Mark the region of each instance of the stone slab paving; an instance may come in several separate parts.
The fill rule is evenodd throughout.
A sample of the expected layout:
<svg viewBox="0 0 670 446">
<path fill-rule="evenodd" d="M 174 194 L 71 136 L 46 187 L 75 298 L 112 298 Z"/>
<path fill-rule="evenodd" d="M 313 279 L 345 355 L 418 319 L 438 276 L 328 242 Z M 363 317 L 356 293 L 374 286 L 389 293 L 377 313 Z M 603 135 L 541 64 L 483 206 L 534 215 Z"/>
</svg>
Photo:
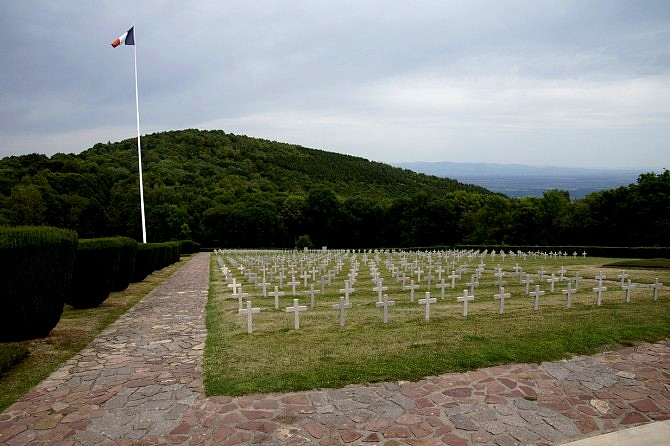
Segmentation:
<svg viewBox="0 0 670 446">
<path fill-rule="evenodd" d="M 81 445 L 144 444 L 236 445 L 241 444 L 318 445 L 552 445 L 670 418 L 670 340 L 595 355 L 539 364 L 515 364 L 426 378 L 417 382 L 382 383 L 316 391 L 234 397 L 222 396 L 206 398 L 202 393 L 202 352 L 205 338 L 204 315 L 208 282 L 209 255 L 202 253 L 193 257 L 189 262 L 54 374 L 0 415 L 0 445 L 44 444 Z"/>
</svg>

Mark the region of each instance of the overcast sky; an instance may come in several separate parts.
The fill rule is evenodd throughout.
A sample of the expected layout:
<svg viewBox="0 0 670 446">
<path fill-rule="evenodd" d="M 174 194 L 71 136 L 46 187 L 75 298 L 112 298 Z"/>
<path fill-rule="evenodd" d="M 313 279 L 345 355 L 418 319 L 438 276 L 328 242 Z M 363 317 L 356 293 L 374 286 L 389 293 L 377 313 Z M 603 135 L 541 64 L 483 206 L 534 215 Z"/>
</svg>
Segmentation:
<svg viewBox="0 0 670 446">
<path fill-rule="evenodd" d="M 110 47 L 111 42 L 135 23 L 142 134 L 186 128 L 216 129 L 354 155 L 381 162 L 436 161 L 515 163 L 537 165 L 661 169 L 670 166 L 670 0 L 522 1 L 380 0 L 208 0 L 103 2 L 87 0 L 0 0 L 0 157 L 29 153 L 81 152 L 98 142 L 117 141 L 136 136 L 132 46 Z"/>
</svg>

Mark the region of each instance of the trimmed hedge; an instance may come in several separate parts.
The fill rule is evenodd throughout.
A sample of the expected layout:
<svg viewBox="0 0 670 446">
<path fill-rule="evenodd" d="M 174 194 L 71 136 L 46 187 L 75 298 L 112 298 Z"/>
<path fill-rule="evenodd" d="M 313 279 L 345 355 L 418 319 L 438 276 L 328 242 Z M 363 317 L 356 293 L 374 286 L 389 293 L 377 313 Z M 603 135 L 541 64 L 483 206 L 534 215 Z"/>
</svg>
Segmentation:
<svg viewBox="0 0 670 446">
<path fill-rule="evenodd" d="M 181 246 L 180 242 L 165 242 L 163 243 L 149 243 L 137 245 L 135 269 L 133 275 L 132 281 L 137 282 L 141 281 L 150 274 L 155 271 L 163 268 L 179 261 L 181 254 Z"/>
<path fill-rule="evenodd" d="M 126 238 L 116 237 L 115 238 L 81 239 L 77 250 L 71 290 L 65 301 L 68 304 L 76 308 L 91 308 L 99 305 L 106 300 L 112 290 L 113 285 L 118 282 L 119 272 L 121 268 L 122 252 L 128 244 Z"/>
<path fill-rule="evenodd" d="M 123 291 L 129 286 L 134 272 L 136 258 L 137 242 L 133 239 L 125 237 L 119 237 L 118 239 L 120 246 L 120 256 L 121 256 L 118 274 L 113 283 L 111 290 L 114 291 Z"/>
<path fill-rule="evenodd" d="M 0 344 L 0 374 L 4 373 L 17 364 L 24 360 L 30 353 L 28 348 L 23 345 L 16 345 Z"/>
<path fill-rule="evenodd" d="M 191 240 L 181 240 L 179 242 L 181 246 L 181 254 L 191 254 L 196 253 L 200 251 L 201 245 L 198 243 Z"/>
<path fill-rule="evenodd" d="M 63 310 L 64 301 L 68 293 L 73 272 L 78 239 L 76 232 L 63 229 L 47 227 L 0 227 L 0 307 L 0 340 L 19 340 L 47 336 L 59 321 Z"/>
</svg>

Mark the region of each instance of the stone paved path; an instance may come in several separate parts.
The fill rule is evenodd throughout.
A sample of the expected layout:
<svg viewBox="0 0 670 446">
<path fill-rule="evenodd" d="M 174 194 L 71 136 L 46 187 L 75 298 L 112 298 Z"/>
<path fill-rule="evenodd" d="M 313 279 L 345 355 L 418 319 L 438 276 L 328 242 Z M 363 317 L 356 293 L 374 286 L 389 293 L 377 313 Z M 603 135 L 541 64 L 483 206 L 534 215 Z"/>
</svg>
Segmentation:
<svg viewBox="0 0 670 446">
<path fill-rule="evenodd" d="M 205 339 L 204 314 L 208 283 L 209 256 L 201 252 L 60 369 L 0 415 L 0 444 L 98 445 L 127 444 L 177 444 L 382 445 L 557 444 L 670 417 L 670 341 L 596 355 L 540 364 L 516 364 L 426 378 L 422 381 L 349 386 L 342 389 L 237 397 L 204 397 L 202 393 L 202 351 Z"/>
</svg>

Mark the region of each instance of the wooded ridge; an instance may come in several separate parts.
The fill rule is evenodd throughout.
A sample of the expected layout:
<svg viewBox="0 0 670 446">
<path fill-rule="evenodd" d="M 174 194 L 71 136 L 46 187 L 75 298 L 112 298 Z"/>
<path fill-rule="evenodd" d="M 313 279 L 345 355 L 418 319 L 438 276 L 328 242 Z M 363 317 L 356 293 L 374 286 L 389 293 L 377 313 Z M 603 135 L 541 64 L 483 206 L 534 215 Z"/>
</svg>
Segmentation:
<svg viewBox="0 0 670 446">
<path fill-rule="evenodd" d="M 670 244 L 669 211 L 670 174 L 641 174 L 637 185 L 595 193 L 574 202 L 565 191 L 547 191 L 542 198 L 511 199 L 478 186 L 422 174 L 362 158 L 217 131 L 187 130 L 155 133 L 141 138 L 148 242 L 193 239 L 206 246 L 292 248 L 296 246 L 362 247 L 451 245 L 458 243 L 577 244 L 631 246 L 661 246 Z M 136 139 L 97 145 L 79 154 L 9 156 L 0 160 L 0 225 L 48 225 L 76 230 L 81 238 L 121 235 L 141 239 Z"/>
</svg>

